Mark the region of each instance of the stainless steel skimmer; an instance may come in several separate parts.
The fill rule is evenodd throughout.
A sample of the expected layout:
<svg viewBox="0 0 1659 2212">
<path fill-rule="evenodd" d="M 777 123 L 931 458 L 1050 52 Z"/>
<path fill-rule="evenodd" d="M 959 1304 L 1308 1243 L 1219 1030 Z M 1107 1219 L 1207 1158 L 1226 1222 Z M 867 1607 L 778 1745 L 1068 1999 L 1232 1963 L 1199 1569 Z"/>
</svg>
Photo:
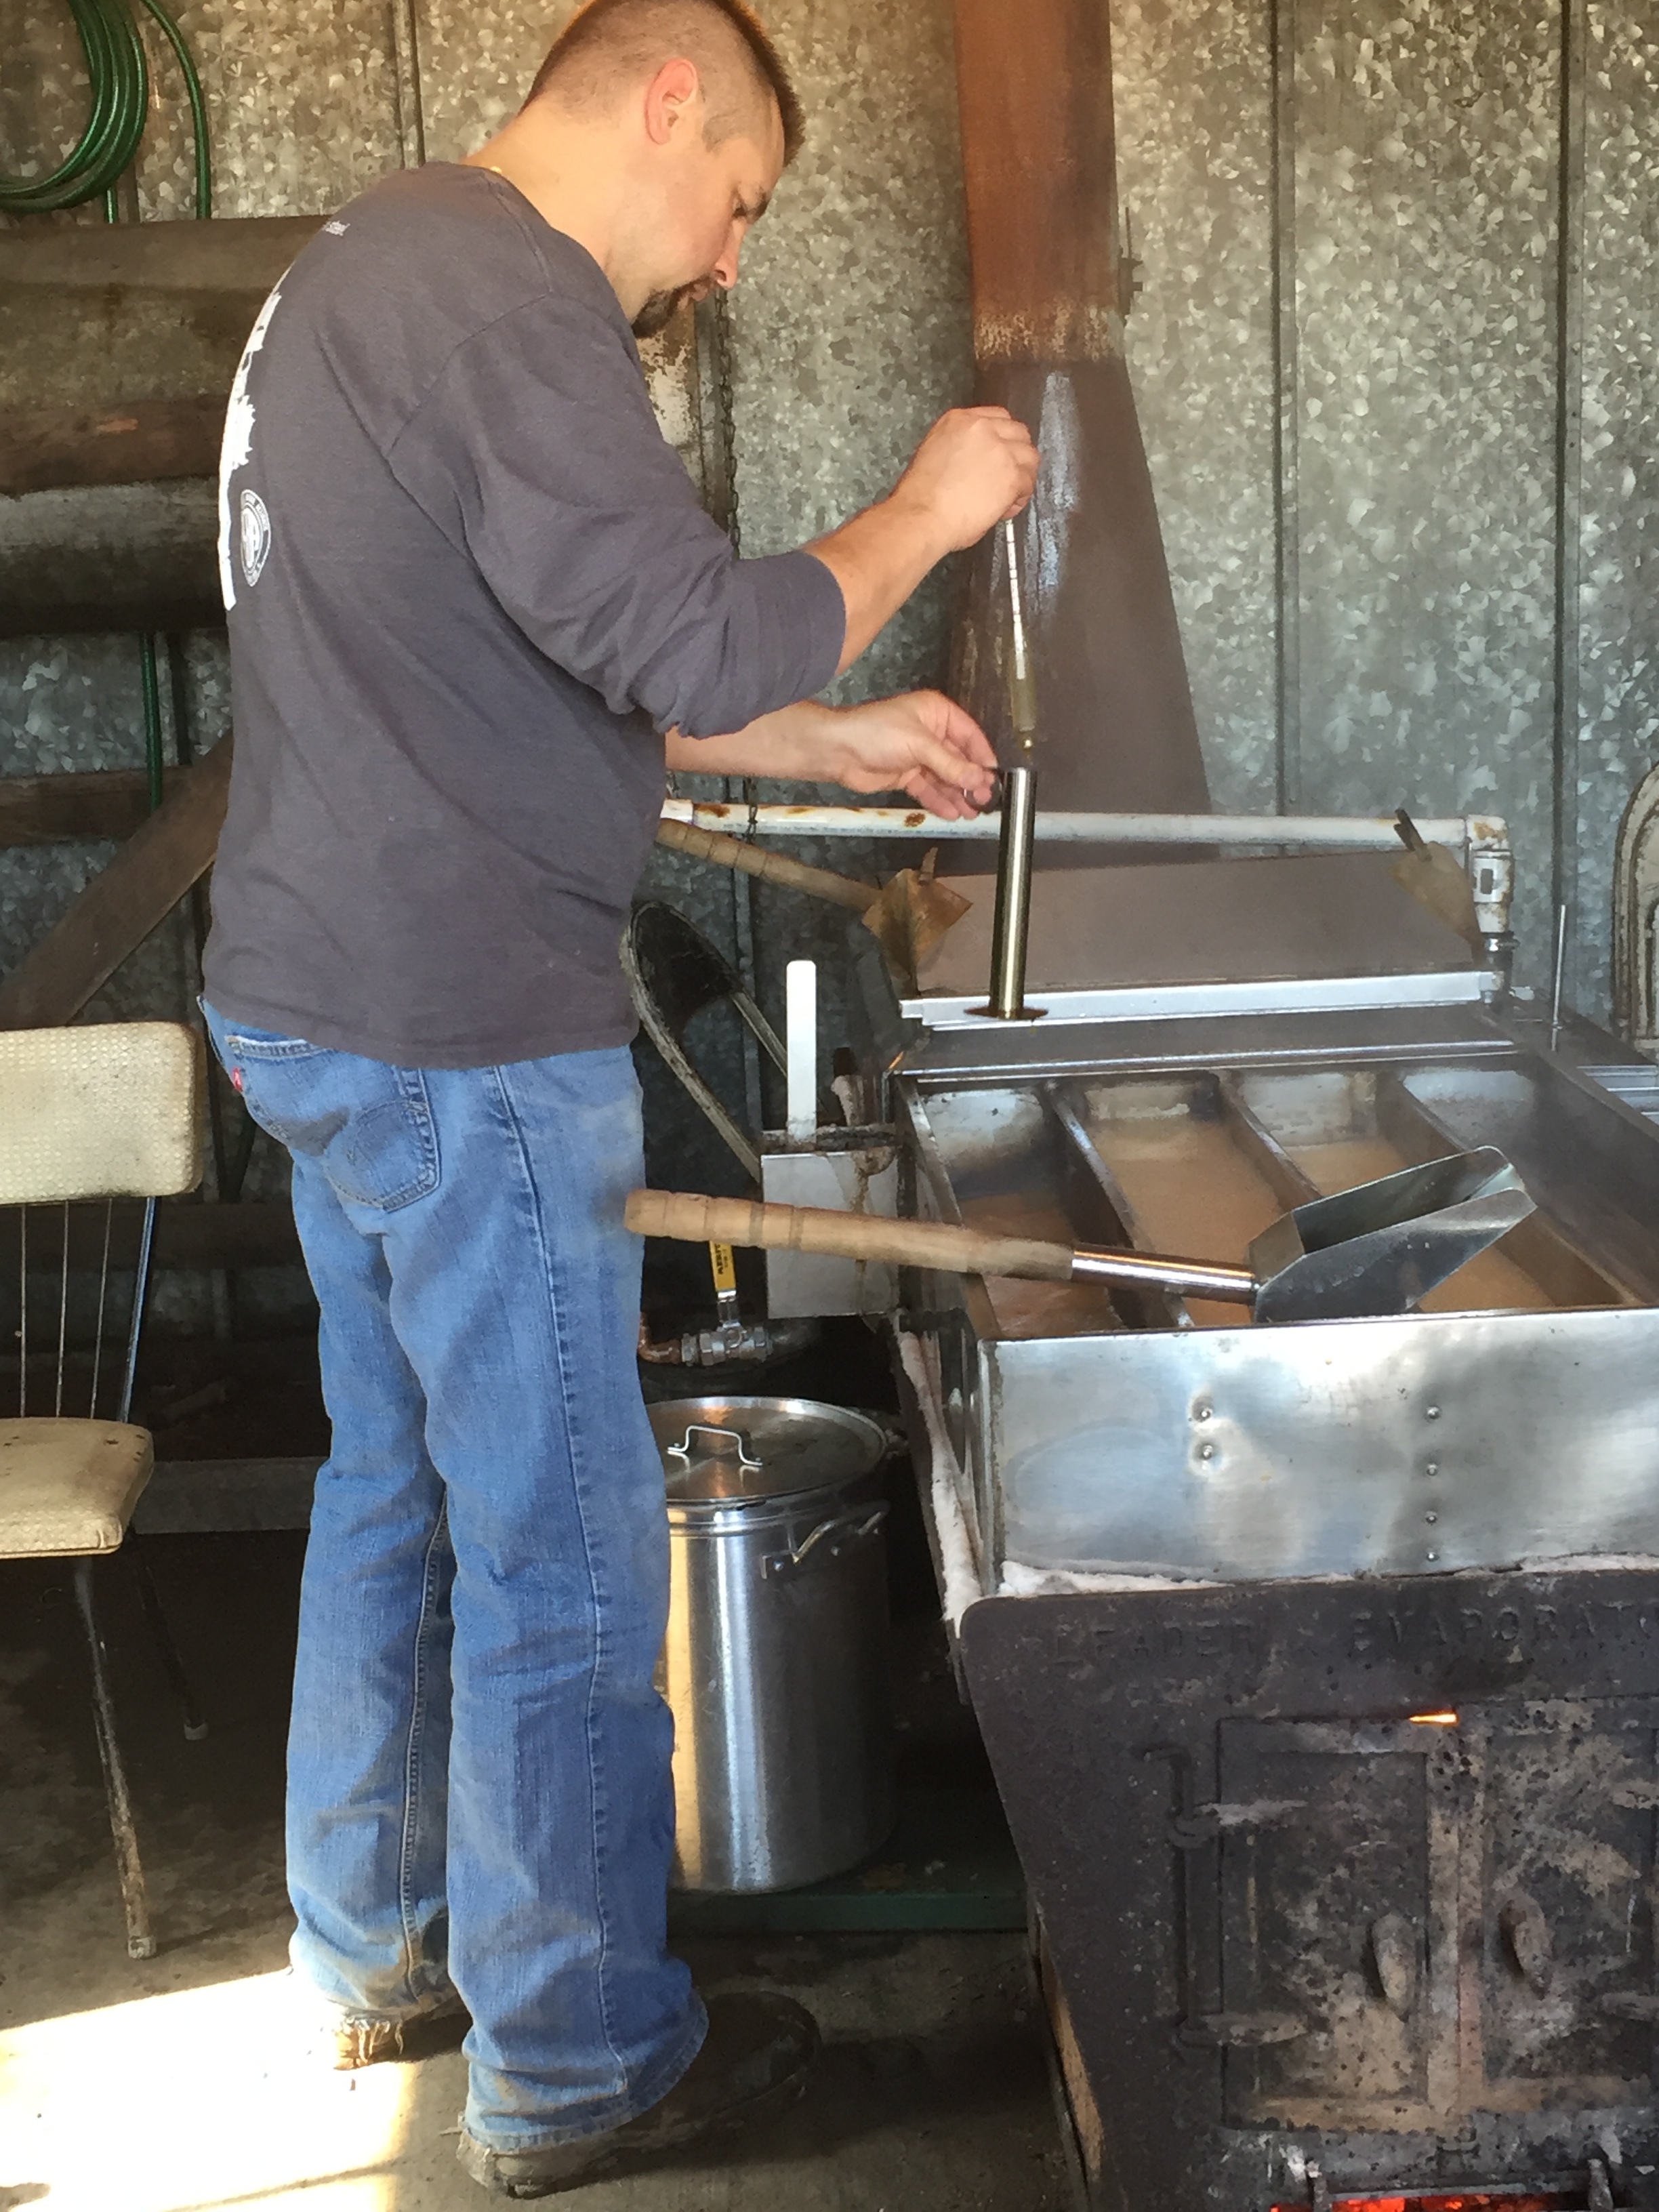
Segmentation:
<svg viewBox="0 0 1659 2212">
<path fill-rule="evenodd" d="M 1189 1297 L 1249 1306 L 1262 1322 L 1353 1318 L 1405 1312 L 1535 1210 L 1514 1168 L 1497 1148 L 1485 1147 L 1438 1159 L 1295 1207 L 1252 1241 L 1244 1265 L 1230 1266 L 1145 1253 L 996 1235 L 950 1225 L 657 1191 L 635 1191 L 627 1203 L 627 1225 L 641 1235 L 798 1250 L 924 1268 L 1064 1282 L 1093 1280 L 1165 1289 Z"/>
</svg>

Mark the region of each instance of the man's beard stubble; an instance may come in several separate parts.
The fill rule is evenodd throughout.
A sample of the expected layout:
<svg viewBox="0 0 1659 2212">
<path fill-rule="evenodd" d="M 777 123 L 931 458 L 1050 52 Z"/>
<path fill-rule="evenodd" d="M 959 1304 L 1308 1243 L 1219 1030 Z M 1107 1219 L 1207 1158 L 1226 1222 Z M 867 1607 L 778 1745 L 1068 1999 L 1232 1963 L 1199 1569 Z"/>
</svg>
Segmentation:
<svg viewBox="0 0 1659 2212">
<path fill-rule="evenodd" d="M 630 327 L 636 339 L 648 338 L 660 333 L 683 307 L 694 300 L 702 288 L 699 283 L 695 282 L 670 290 L 654 293 L 649 296 L 631 323 Z"/>
</svg>

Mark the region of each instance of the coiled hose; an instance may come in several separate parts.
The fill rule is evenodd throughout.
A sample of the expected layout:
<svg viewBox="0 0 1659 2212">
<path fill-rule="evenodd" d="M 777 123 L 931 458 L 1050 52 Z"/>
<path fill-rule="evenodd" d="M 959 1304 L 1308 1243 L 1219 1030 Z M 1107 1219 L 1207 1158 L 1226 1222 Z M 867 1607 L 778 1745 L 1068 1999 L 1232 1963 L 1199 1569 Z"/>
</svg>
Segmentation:
<svg viewBox="0 0 1659 2212">
<path fill-rule="evenodd" d="M 148 118 L 149 71 L 142 36 L 126 0 L 67 0 L 85 56 L 90 83 L 90 110 L 81 138 L 58 167 L 39 179 L 0 174 L 0 212 L 13 215 L 55 212 L 103 195 L 106 215 L 114 221 L 116 183 L 136 157 Z M 211 212 L 211 175 L 204 101 L 198 73 L 182 34 L 161 0 L 139 0 L 167 41 L 179 62 L 191 114 L 196 159 L 196 215 L 205 217 Z"/>
</svg>

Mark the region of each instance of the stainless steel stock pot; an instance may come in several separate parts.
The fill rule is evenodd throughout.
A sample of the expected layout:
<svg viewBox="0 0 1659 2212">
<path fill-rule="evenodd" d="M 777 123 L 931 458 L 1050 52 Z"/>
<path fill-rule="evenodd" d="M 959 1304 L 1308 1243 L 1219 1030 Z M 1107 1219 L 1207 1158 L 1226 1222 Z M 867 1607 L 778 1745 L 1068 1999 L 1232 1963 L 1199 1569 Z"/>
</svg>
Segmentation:
<svg viewBox="0 0 1659 2212">
<path fill-rule="evenodd" d="M 786 1398 L 711 1397 L 658 1403 L 648 1409 L 665 1468 L 671 1535 L 672 1606 L 658 1683 L 675 1716 L 676 1885 L 699 1892 L 763 1892 L 798 1887 L 843 1870 L 876 1849 L 893 1820 L 884 1523 L 886 1510 L 872 1479 L 894 1439 L 878 1419 L 827 1404 Z"/>
</svg>

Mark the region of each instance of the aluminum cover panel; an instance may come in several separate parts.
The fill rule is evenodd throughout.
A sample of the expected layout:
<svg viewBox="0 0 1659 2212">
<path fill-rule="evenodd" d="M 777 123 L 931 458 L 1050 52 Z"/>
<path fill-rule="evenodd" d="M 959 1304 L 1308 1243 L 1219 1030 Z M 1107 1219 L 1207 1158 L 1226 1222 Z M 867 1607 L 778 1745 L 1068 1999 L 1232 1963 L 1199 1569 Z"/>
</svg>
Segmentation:
<svg viewBox="0 0 1659 2212">
<path fill-rule="evenodd" d="M 1475 967 L 1469 946 L 1394 882 L 1388 854 L 1347 853 L 1038 871 L 1033 881 L 1027 981 L 1030 992 L 1225 983 L 1236 985 L 1280 979 L 1437 975 Z M 975 902 L 923 964 L 919 980 L 924 996 L 983 994 L 988 975 L 994 901 L 981 877 L 966 887 Z"/>
</svg>

